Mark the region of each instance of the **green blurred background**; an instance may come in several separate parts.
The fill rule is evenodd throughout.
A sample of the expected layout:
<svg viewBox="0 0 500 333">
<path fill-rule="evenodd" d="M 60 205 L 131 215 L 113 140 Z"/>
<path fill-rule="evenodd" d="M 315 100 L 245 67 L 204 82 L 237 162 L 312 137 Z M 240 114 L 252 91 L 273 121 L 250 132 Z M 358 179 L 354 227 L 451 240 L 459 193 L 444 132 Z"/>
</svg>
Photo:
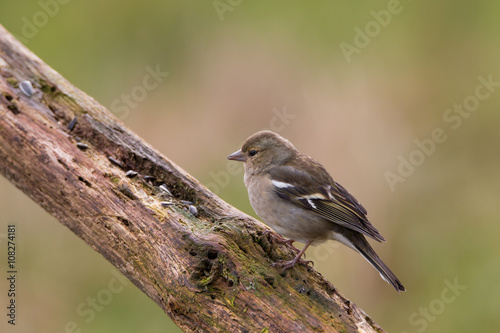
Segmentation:
<svg viewBox="0 0 500 333">
<path fill-rule="evenodd" d="M 497 330 L 500 294 L 499 156 L 500 84 L 480 88 L 480 77 L 500 83 L 500 19 L 499 1 L 388 1 L 353 2 L 257 1 L 120 1 L 72 0 L 13 1 L 3 0 L 0 6 L 0 23 L 25 43 L 37 55 L 74 84 L 112 110 L 134 131 L 233 205 L 254 216 L 242 180 L 243 173 L 228 169 L 227 155 L 237 149 L 246 137 L 258 130 L 269 127 L 291 140 L 300 150 L 316 158 L 367 207 L 369 217 L 389 242 L 372 245 L 395 272 L 409 291 L 398 296 L 358 254 L 332 243 L 308 250 L 308 259 L 315 260 L 315 268 L 389 332 L 492 332 Z M 17 224 L 19 279 L 18 324 L 14 327 L 7 325 L 2 303 L 1 332 L 66 332 L 71 321 L 83 332 L 180 332 L 164 313 L 129 281 L 91 318 L 77 312 L 87 307 L 88 298 L 105 295 L 109 284 L 117 281 L 109 263 L 2 177 L 0 181 L 1 262 L 5 268 L 7 224 Z M 145 95 L 138 95 L 151 68 L 170 73 Z M 442 129 L 444 140 L 430 144 L 434 129 Z M 6 303 L 7 281 L 3 277 L 0 286 L 1 302 Z M 473 111 L 446 111 L 466 102 Z M 400 168 L 402 178 L 391 186 L 385 177 L 397 175 Z M 427 155 L 420 151 L 415 140 L 426 143 Z M 414 168 L 400 166 L 402 160 L 413 160 Z M 129 106 L 123 101 L 123 94 L 135 96 Z M 474 97 L 476 89 L 489 95 L 480 100 Z M 341 45 L 353 51 L 347 57 Z"/>
</svg>

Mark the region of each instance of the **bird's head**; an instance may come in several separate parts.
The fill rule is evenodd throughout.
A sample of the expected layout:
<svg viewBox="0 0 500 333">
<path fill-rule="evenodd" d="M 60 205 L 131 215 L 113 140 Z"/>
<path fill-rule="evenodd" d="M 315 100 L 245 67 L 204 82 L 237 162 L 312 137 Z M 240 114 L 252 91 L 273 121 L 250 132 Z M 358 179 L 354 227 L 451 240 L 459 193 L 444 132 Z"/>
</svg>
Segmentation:
<svg viewBox="0 0 500 333">
<path fill-rule="evenodd" d="M 251 135 L 244 143 L 241 149 L 228 156 L 229 161 L 230 160 L 240 161 L 245 163 L 245 168 L 246 172 L 255 173 L 265 172 L 271 168 L 282 165 L 295 156 L 298 152 L 291 142 L 273 132 L 268 130 L 264 130 Z"/>
</svg>

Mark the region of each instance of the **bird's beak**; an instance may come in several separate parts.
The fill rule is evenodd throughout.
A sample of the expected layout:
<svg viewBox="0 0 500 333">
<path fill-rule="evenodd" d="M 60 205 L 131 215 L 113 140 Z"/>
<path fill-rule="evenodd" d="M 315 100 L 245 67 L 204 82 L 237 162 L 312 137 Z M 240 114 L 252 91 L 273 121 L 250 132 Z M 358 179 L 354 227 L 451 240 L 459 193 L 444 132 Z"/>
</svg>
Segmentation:
<svg viewBox="0 0 500 333">
<path fill-rule="evenodd" d="M 227 157 L 228 160 L 233 160 L 243 162 L 247 161 L 246 160 L 246 158 L 241 151 L 242 150 L 238 150 Z"/>
</svg>

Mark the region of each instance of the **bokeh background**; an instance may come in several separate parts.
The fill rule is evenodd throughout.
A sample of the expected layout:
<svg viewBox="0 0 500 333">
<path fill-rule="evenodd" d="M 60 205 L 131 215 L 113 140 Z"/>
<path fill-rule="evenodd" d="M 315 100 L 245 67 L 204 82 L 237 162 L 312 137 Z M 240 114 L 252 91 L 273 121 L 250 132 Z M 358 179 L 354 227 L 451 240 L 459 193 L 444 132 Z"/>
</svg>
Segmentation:
<svg viewBox="0 0 500 333">
<path fill-rule="evenodd" d="M 300 1 L 125 1 L 69 0 L 5 1 L 0 4 L 0 22 L 57 71 L 114 112 L 129 127 L 235 207 L 253 215 L 242 180 L 243 172 L 228 167 L 227 155 L 239 148 L 245 138 L 259 129 L 270 128 L 291 140 L 299 149 L 323 163 L 337 181 L 349 189 L 367 208 L 371 220 L 389 241 L 373 245 L 385 262 L 394 270 L 409 291 L 399 295 L 356 253 L 332 243 L 308 250 L 308 258 L 315 261 L 315 268 L 389 332 L 490 332 L 497 331 L 500 294 L 499 154 L 500 62 L 500 3 L 496 1 L 381 1 L 359 2 L 337 1 L 310 2 Z M 89 298 L 102 297 L 110 283 L 117 283 L 113 267 L 98 254 L 0 176 L 0 262 L 5 268 L 7 224 L 16 224 L 19 273 L 17 326 L 7 326 L 3 305 L 1 332 L 66 332 L 71 321 L 83 332 L 181 332 L 161 310 L 129 281 L 91 316 L 80 311 L 90 309 Z M 154 89 L 144 90 L 143 81 L 153 69 L 163 72 Z M 6 300 L 7 280 L 0 279 L 0 300 Z M 434 130 L 441 130 L 440 140 L 430 141 Z M 483 88 L 479 77 L 494 82 Z M 424 153 L 414 140 L 426 143 Z M 477 89 L 483 94 L 481 100 L 474 97 Z"/>
</svg>

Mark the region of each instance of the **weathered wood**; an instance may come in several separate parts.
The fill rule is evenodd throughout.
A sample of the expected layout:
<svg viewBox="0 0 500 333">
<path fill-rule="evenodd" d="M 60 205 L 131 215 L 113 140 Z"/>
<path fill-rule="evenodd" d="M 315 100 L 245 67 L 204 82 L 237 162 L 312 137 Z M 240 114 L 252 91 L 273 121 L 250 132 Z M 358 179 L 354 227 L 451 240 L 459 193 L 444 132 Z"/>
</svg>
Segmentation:
<svg viewBox="0 0 500 333">
<path fill-rule="evenodd" d="M 195 179 L 147 144 L 92 98 L 77 89 L 23 46 L 0 25 L 0 172 L 8 179 L 113 264 L 139 288 L 157 303 L 184 331 L 191 332 L 287 332 L 379 332 L 383 331 L 365 313 L 338 293 L 333 286 L 312 268 L 297 267 L 283 274 L 268 265 L 272 262 L 294 256 L 290 247 L 273 243 L 263 231 L 268 230 L 266 226 L 234 208 L 209 191 Z M 33 84 L 33 94 L 29 96 L 21 90 L 19 85 L 26 80 Z M 197 207 L 198 215 L 193 216 L 182 201 L 190 201 Z M 125 175 L 129 169 L 138 173 L 134 178 Z M 161 201 L 170 201 L 172 205 L 161 206 Z M 160 188 L 163 183 L 172 195 Z"/>
</svg>

